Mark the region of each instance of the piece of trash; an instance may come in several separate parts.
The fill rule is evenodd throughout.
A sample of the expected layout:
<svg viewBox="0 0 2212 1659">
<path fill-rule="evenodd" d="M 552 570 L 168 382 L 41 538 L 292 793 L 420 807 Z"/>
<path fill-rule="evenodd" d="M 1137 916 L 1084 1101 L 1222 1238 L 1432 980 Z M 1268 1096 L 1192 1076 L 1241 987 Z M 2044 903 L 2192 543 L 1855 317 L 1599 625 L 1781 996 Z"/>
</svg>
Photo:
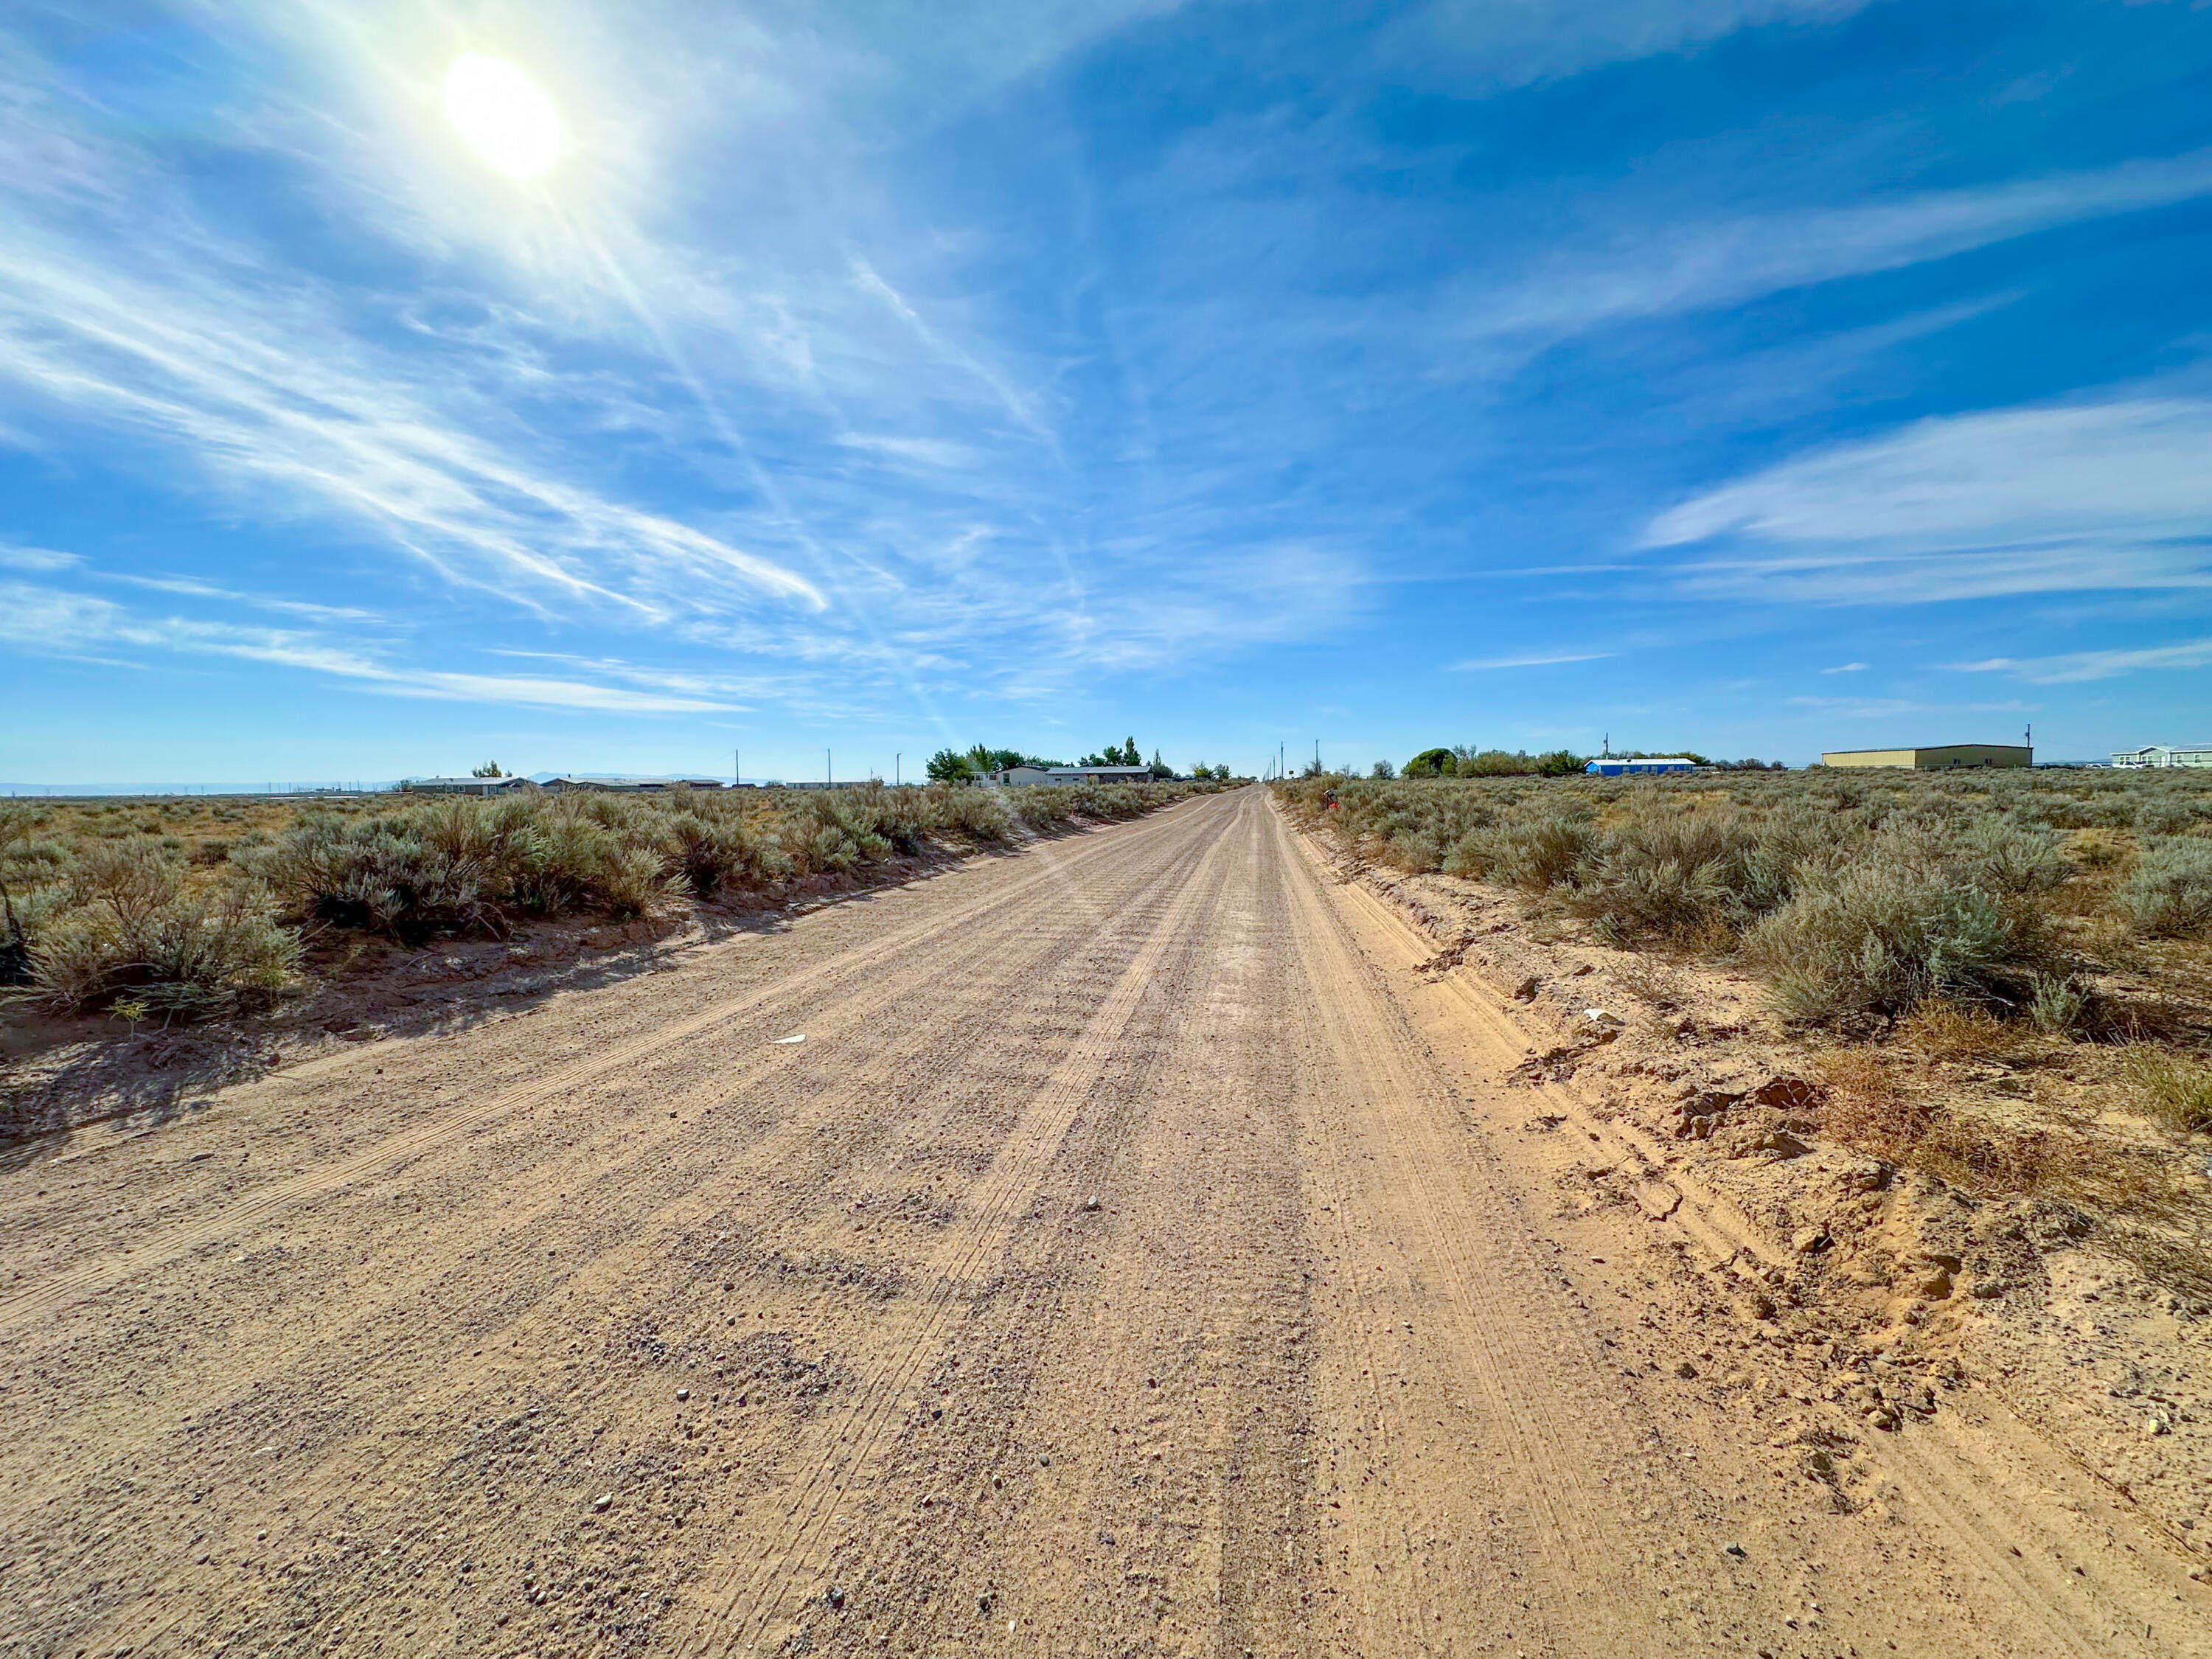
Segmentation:
<svg viewBox="0 0 2212 1659">
<path fill-rule="evenodd" d="M 800 1033 L 774 1040 L 771 1046 L 777 1046 L 803 1043 L 806 1039 L 805 1034 Z"/>
<path fill-rule="evenodd" d="M 1583 1011 L 1585 1019 L 1595 1023 L 1611 1024 L 1620 1024 L 1624 1023 L 1619 1016 L 1601 1008 L 1591 1007 Z"/>
</svg>

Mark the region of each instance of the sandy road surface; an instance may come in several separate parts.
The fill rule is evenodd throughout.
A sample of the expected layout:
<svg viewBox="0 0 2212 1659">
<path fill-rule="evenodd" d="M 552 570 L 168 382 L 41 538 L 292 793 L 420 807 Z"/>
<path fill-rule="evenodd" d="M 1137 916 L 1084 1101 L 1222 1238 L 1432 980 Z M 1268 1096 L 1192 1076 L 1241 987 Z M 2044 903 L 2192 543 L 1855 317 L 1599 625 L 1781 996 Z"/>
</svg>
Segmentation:
<svg viewBox="0 0 2212 1659">
<path fill-rule="evenodd" d="M 17 1153 L 1 1174 L 0 1652 L 47 1655 L 210 1653 L 1867 1654 L 2166 1654 L 2211 1648 L 2176 1562 L 2069 1497 L 2028 1451 L 1931 1425 L 1880 1447 L 1885 1502 L 1843 1514 L 1786 1428 L 1790 1357 L 1776 1354 L 1752 1411 L 1690 1378 L 1727 1341 L 1755 1352 L 1689 1218 L 1560 1204 L 1568 1139 L 1520 1128 L 1540 1100 L 1504 1077 L 1522 1050 L 1497 1006 L 1404 973 L 1419 950 L 1370 900 L 1328 884 L 1256 791 L 1240 792 L 805 915 L 783 933 L 700 951 L 671 968 L 441 1039 L 372 1045 L 228 1092 L 191 1121 L 132 1140 L 99 1130 Z"/>
</svg>

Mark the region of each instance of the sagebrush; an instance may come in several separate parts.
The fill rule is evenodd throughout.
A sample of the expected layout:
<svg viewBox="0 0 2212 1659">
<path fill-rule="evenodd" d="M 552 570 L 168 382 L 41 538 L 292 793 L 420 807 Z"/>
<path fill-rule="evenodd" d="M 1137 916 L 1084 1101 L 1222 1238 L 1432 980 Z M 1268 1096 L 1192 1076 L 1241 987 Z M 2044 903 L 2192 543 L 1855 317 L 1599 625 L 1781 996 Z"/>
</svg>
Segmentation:
<svg viewBox="0 0 2212 1659">
<path fill-rule="evenodd" d="M 769 901 L 802 884 L 838 881 L 901 854 L 1002 846 L 1078 823 L 1131 818 L 1216 784 L 1140 783 L 996 790 L 946 786 L 728 792 L 683 789 L 647 796 L 599 793 L 535 793 L 493 799 L 387 797 L 309 805 L 199 800 L 15 804 L 0 807 L 0 983 L 23 986 L 64 1012 L 127 1006 L 174 1020 L 262 1007 L 300 987 L 304 937 L 316 929 L 361 930 L 414 946 L 441 935 L 503 935 L 531 918 L 576 914 L 623 919 L 667 915 L 695 902 Z"/>
</svg>

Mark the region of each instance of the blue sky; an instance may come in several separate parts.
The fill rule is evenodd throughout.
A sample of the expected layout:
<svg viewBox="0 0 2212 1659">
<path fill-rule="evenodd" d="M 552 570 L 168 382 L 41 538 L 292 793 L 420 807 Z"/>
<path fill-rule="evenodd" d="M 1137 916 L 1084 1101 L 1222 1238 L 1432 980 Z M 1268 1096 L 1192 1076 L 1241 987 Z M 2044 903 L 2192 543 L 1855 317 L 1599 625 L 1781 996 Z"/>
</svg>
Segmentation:
<svg viewBox="0 0 2212 1659">
<path fill-rule="evenodd" d="M 1068 758 L 1131 732 L 1178 764 L 1293 750 L 1360 764 L 1436 744 L 1671 746 L 1807 760 L 1826 747 L 2035 738 L 2053 758 L 2212 733 L 2212 13 L 2192 4 L 1858 4 L 1847 0 L 1452 0 L 1397 6 L 1046 0 L 972 3 L 64 3 L 26 0 L 0 27 L 0 780 L 62 782 L 386 777 L 465 768 L 720 770 L 742 748 L 748 775 L 855 775 L 980 739 Z M 470 51 L 520 65 L 560 112 L 561 160 L 526 181 L 487 167 L 444 113 L 447 66 Z"/>
</svg>

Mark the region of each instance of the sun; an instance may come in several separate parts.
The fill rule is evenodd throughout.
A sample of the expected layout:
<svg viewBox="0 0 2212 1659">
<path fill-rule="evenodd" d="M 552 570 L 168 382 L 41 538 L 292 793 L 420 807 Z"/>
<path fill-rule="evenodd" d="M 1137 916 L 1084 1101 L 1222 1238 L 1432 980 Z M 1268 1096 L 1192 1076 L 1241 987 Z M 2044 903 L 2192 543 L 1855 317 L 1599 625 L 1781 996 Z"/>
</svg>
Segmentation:
<svg viewBox="0 0 2212 1659">
<path fill-rule="evenodd" d="M 484 161 L 497 170 L 516 179 L 533 178 L 546 172 L 558 158 L 561 143 L 560 119 L 550 99 L 525 73 L 505 60 L 468 52 L 454 61 L 445 81 L 446 109 L 455 127 Z"/>
</svg>

